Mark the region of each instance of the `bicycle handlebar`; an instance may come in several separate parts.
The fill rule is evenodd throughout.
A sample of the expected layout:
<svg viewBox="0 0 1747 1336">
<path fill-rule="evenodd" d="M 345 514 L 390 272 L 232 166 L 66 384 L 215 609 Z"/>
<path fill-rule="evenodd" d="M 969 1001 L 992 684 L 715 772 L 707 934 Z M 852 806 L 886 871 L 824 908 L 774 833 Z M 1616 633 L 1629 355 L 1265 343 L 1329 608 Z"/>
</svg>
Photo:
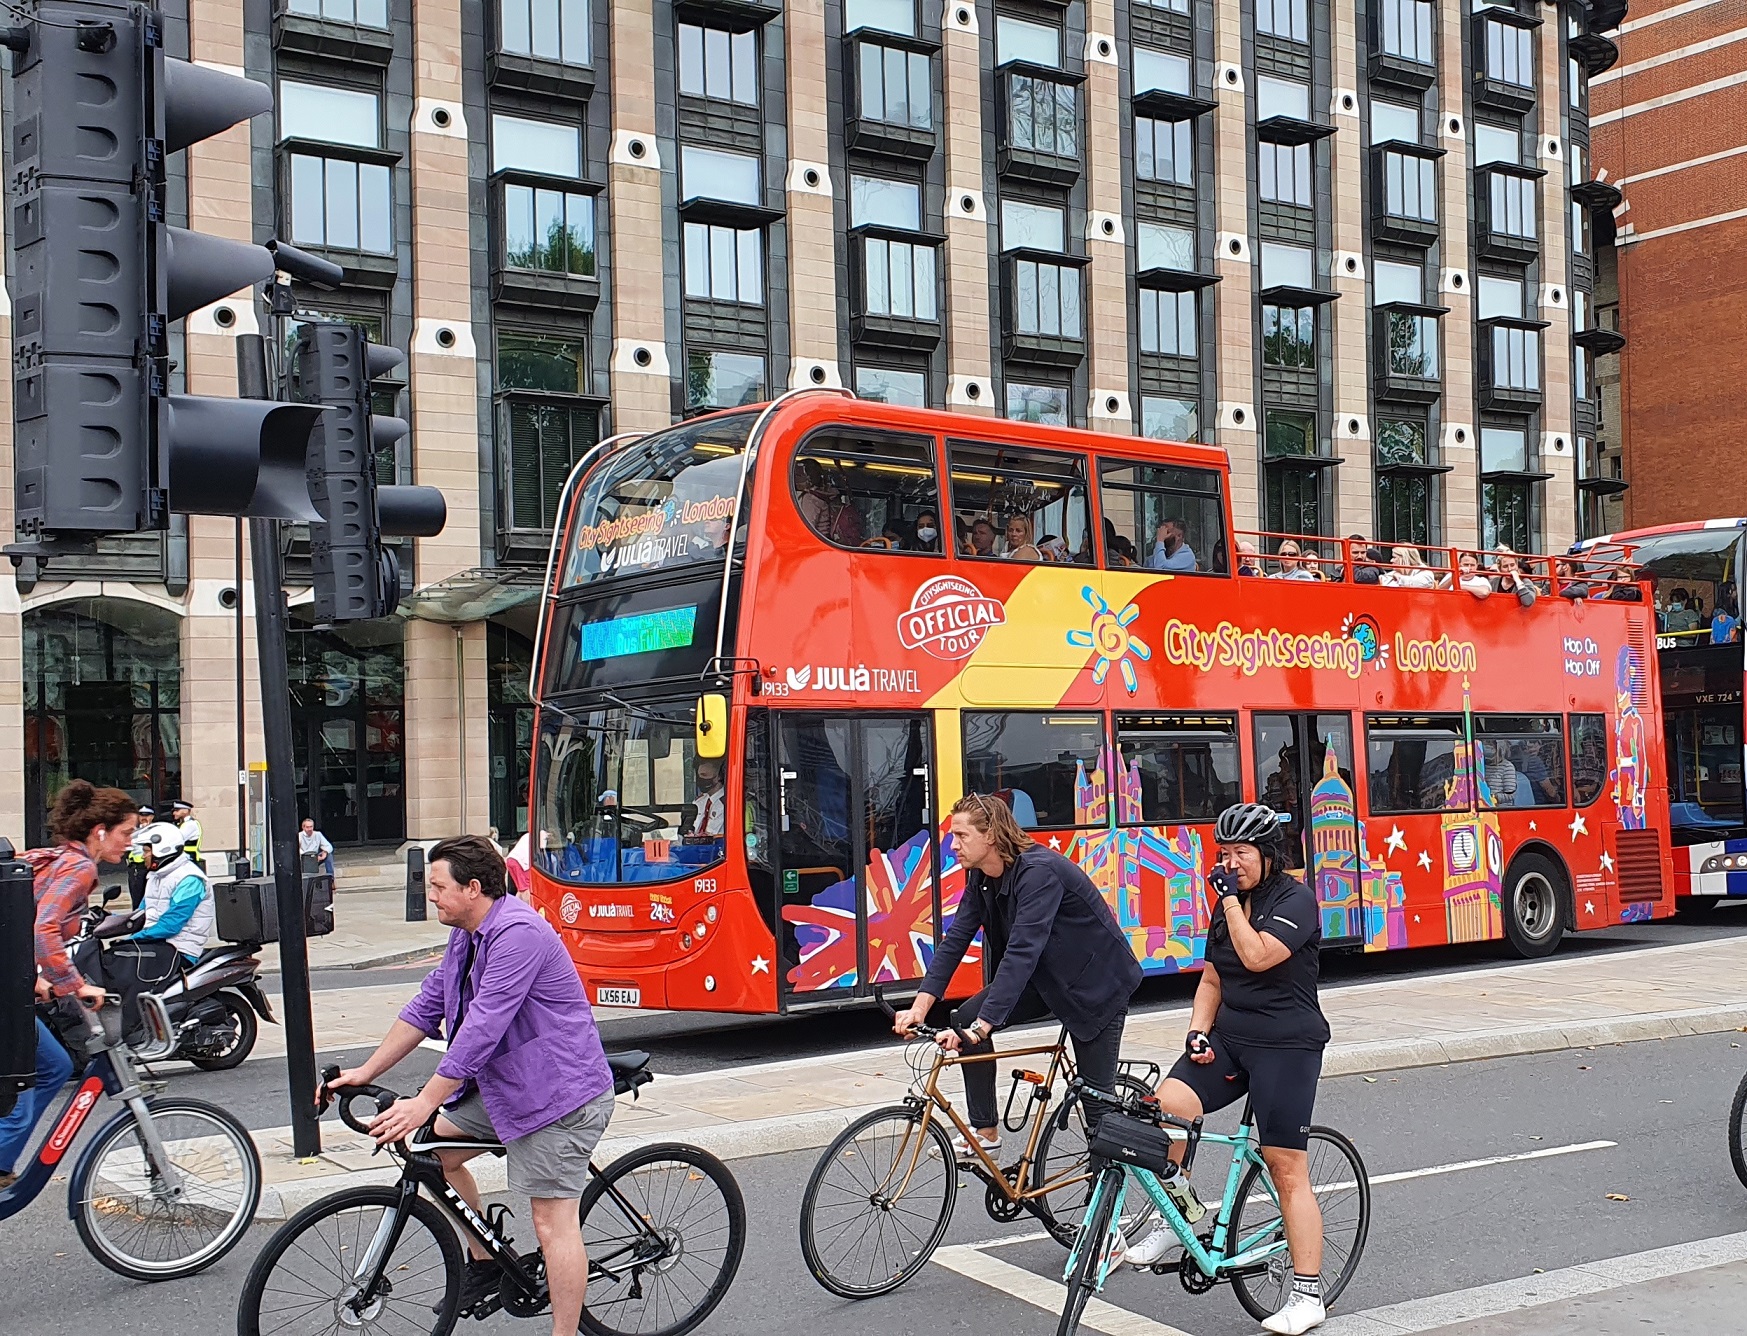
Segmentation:
<svg viewBox="0 0 1747 1336">
<path fill-rule="evenodd" d="M 935 1040 L 939 1035 L 950 1031 L 943 1029 L 918 1023 L 912 1026 L 908 1032 L 909 1037 L 930 1041 Z M 875 1001 L 888 1018 L 895 1019 L 898 1014 L 896 1008 L 886 1001 L 882 988 L 877 987 L 872 991 Z M 954 1027 L 949 1027 L 951 1032 L 959 1035 L 961 1042 L 970 1042 L 969 1037 Z"/>
<path fill-rule="evenodd" d="M 1068 1091 L 1056 1116 L 1058 1128 L 1064 1131 L 1074 1103 L 1090 1101 L 1103 1104 L 1126 1116 L 1142 1119 L 1158 1126 L 1172 1126 L 1190 1133 L 1199 1133 L 1200 1120 L 1189 1120 L 1166 1112 L 1158 1106 L 1156 1096 L 1109 1092 L 1092 1087 L 1076 1076 L 1069 1084 Z"/>
<path fill-rule="evenodd" d="M 396 1092 L 377 1085 L 350 1086 L 330 1091 L 327 1083 L 339 1076 L 341 1069 L 336 1065 L 330 1065 L 321 1071 L 321 1084 L 317 1093 L 318 1116 L 336 1103 L 339 1116 L 347 1127 L 361 1134 L 370 1135 L 370 1127 L 353 1114 L 351 1106 L 357 1099 L 368 1098 L 375 1102 L 377 1115 L 381 1114 L 401 1098 Z"/>
</svg>

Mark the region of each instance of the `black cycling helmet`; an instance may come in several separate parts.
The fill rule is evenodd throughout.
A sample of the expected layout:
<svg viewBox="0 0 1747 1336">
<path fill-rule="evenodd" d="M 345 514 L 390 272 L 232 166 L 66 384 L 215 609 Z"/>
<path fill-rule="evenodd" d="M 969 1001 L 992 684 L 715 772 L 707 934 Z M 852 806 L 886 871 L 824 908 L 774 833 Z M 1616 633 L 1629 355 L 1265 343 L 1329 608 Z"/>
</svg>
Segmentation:
<svg viewBox="0 0 1747 1336">
<path fill-rule="evenodd" d="M 1220 844 L 1249 843 L 1268 851 L 1276 847 L 1284 840 L 1283 816 L 1264 804 L 1252 803 L 1239 803 L 1227 808 L 1218 817 L 1215 828 L 1215 841 Z"/>
</svg>

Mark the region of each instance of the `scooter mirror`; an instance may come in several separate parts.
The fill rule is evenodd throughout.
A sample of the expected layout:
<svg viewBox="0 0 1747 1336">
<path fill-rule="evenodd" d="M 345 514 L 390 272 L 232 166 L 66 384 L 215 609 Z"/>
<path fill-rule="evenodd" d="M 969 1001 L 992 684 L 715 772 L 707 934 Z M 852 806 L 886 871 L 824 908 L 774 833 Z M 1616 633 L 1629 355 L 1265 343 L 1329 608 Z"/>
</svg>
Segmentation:
<svg viewBox="0 0 1747 1336">
<path fill-rule="evenodd" d="M 103 896 L 102 903 L 107 905 L 121 896 L 123 889 L 119 886 L 112 886 L 107 888 Z"/>
</svg>

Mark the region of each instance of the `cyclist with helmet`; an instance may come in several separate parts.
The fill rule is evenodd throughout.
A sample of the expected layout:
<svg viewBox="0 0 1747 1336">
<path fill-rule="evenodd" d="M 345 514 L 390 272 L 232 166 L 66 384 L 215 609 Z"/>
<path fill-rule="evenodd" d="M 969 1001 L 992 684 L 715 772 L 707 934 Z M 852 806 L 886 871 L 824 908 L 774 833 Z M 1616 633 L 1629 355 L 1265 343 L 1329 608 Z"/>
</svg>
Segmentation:
<svg viewBox="0 0 1747 1336">
<path fill-rule="evenodd" d="M 1321 1289 L 1322 1217 L 1309 1180 L 1307 1149 L 1317 1084 L 1330 1031 L 1318 1001 L 1320 926 L 1318 906 L 1311 891 L 1287 871 L 1283 817 L 1266 805 L 1245 803 L 1226 809 L 1215 825 L 1220 861 L 1206 876 L 1212 906 L 1204 969 L 1196 991 L 1185 1049 L 1157 1092 L 1163 1110 L 1189 1120 L 1250 1097 L 1260 1149 L 1278 1191 L 1295 1281 L 1286 1305 L 1262 1323 L 1271 1332 L 1297 1336 L 1322 1323 L 1326 1315 Z M 1176 1238 L 1163 1224 L 1125 1255 L 1137 1267 L 1161 1261 Z"/>
</svg>

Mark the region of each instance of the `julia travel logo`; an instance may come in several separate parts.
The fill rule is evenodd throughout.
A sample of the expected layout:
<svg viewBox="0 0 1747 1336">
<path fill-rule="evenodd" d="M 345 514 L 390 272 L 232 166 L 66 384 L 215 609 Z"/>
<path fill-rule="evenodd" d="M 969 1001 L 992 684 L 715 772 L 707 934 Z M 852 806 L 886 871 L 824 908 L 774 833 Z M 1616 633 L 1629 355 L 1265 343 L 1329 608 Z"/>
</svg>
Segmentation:
<svg viewBox="0 0 1747 1336">
<path fill-rule="evenodd" d="M 917 589 L 910 607 L 899 616 L 897 626 L 900 643 L 908 650 L 920 649 L 940 660 L 963 660 L 979 647 L 990 628 L 1005 624 L 1005 610 L 1002 601 L 984 595 L 979 588 L 964 578 L 949 575 L 931 578 Z"/>
</svg>

